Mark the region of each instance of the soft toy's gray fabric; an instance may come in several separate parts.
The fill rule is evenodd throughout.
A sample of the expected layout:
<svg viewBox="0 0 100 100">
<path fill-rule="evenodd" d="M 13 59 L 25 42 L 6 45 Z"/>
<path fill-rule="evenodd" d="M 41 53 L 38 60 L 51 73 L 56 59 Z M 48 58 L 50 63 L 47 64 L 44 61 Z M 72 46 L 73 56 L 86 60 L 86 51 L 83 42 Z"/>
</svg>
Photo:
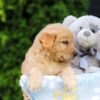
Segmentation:
<svg viewBox="0 0 100 100">
<path fill-rule="evenodd" d="M 100 66 L 100 42 L 99 44 L 100 40 L 100 19 L 97 17 L 90 15 L 86 15 L 88 16 L 83 16 L 74 20 L 72 18 L 72 24 L 71 22 L 69 26 L 65 23 L 69 21 L 68 18 L 70 18 L 70 23 L 71 21 L 71 17 L 65 18 L 63 22 L 63 24 L 66 28 L 67 27 L 73 32 L 75 41 L 75 45 L 77 49 L 78 53 L 77 57 L 72 61 L 73 68 L 74 68 L 76 73 L 92 72 L 95 72 Z M 74 16 L 73 17 L 74 19 Z"/>
<path fill-rule="evenodd" d="M 69 27 L 76 19 L 77 21 L 77 17 L 71 15 L 66 17 L 65 16 L 63 23 L 63 24 L 65 27 Z"/>
</svg>

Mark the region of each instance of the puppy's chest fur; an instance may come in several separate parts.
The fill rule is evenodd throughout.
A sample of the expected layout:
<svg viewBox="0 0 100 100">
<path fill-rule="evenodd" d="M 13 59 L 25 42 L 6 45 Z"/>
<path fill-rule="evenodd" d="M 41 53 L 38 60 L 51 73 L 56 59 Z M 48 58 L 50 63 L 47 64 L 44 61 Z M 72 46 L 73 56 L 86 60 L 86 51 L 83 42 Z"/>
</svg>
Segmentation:
<svg viewBox="0 0 100 100">
<path fill-rule="evenodd" d="M 45 62 L 44 65 L 45 66 L 41 66 L 44 74 L 52 75 L 56 75 L 60 74 L 65 67 L 62 63 L 62 65 L 60 64 L 52 63 L 54 62 L 49 63 Z"/>
<path fill-rule="evenodd" d="M 61 73 L 64 68 L 68 66 L 66 63 L 62 63 L 58 62 L 60 63 L 50 60 L 47 59 L 49 58 L 44 58 L 43 56 L 42 60 L 38 59 L 38 63 L 40 65 L 38 66 L 42 71 L 44 75 L 57 75 Z"/>
</svg>

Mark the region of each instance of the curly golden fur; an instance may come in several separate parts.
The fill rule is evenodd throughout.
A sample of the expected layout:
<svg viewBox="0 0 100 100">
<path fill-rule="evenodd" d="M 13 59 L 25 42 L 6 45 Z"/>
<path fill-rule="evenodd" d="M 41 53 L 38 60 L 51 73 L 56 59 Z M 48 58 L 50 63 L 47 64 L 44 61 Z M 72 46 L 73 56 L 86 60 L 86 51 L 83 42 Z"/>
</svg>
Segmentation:
<svg viewBox="0 0 100 100">
<path fill-rule="evenodd" d="M 56 23 L 54 24 L 50 24 L 48 25 L 42 30 L 40 32 L 36 37 L 33 44 L 30 48 L 26 54 L 25 59 L 22 64 L 22 74 L 26 74 L 29 75 L 29 85 L 30 89 L 36 90 L 40 88 L 42 83 L 43 75 L 58 75 L 62 77 L 63 81 L 65 87 L 72 88 L 76 86 L 76 79 L 73 71 L 70 64 L 70 60 L 74 57 L 75 53 L 75 49 L 73 43 L 73 36 L 71 32 L 63 27 L 62 24 Z M 24 100 L 27 100 L 25 96 Z"/>
</svg>

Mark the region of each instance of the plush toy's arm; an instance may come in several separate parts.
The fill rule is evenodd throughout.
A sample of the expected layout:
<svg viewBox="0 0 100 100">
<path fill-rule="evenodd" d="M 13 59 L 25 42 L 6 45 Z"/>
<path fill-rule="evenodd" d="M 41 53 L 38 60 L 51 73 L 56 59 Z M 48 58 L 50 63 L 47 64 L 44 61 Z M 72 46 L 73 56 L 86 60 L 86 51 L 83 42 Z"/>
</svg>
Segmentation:
<svg viewBox="0 0 100 100">
<path fill-rule="evenodd" d="M 100 67 L 100 52 L 97 52 L 96 57 L 97 58 L 99 67 Z"/>
<path fill-rule="evenodd" d="M 68 27 L 76 20 L 78 19 L 74 16 L 70 15 L 70 16 L 65 17 L 63 21 L 63 25 L 66 27 Z"/>
</svg>

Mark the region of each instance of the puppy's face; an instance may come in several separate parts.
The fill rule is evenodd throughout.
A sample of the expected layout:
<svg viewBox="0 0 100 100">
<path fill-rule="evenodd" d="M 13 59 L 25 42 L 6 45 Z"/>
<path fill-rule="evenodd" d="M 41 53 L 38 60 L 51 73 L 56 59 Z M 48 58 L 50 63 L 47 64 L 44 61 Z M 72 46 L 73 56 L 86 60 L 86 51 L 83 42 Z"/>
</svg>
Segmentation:
<svg viewBox="0 0 100 100">
<path fill-rule="evenodd" d="M 65 30 L 62 26 L 63 29 L 62 30 L 58 28 L 58 30 L 49 31 L 43 34 L 42 35 L 40 39 L 41 44 L 42 44 L 44 50 L 48 52 L 49 52 L 50 56 L 55 60 L 61 62 L 66 62 L 70 60 L 74 57 L 75 53 L 75 49 L 73 43 L 73 36 L 71 32 L 66 29 Z"/>
</svg>

